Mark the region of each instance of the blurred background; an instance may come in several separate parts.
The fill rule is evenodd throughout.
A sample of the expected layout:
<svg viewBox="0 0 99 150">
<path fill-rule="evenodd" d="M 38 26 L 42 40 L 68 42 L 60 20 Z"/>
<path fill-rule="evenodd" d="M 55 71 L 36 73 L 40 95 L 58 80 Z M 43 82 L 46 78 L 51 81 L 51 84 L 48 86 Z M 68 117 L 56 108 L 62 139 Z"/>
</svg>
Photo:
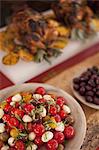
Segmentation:
<svg viewBox="0 0 99 150">
<path fill-rule="evenodd" d="M 33 1 L 27 0 L 0 0 L 1 6 L 0 4 L 1 8 L 1 17 L 0 26 L 2 26 L 6 24 L 7 20 L 7 18 L 11 15 L 13 11 L 19 7 L 23 6 L 24 5 L 29 5 L 29 7 L 31 7 L 36 10 L 40 12 L 43 11 L 50 9 L 52 3 L 56 1 L 58 2 L 58 0 L 31 0 Z"/>
<path fill-rule="evenodd" d="M 59 0 L 34 0 L 30 1 L 32 0 L 0 0 L 0 5 L 1 9 L 0 10 L 1 10 L 0 17 L 0 25 L 1 27 L 5 25 L 7 22 L 9 17 L 13 12 L 14 11 L 18 8 L 23 6 L 24 5 L 29 5 L 29 7 L 31 7 L 36 10 L 40 12 L 45 11 L 51 8 L 52 3 L 54 2 L 58 3 Z M 93 11 L 99 15 L 99 0 L 71 0 L 74 1 L 83 1 L 87 2 L 87 3 L 93 10 Z M 60 1 L 64 1 L 62 0 L 60 0 Z"/>
</svg>

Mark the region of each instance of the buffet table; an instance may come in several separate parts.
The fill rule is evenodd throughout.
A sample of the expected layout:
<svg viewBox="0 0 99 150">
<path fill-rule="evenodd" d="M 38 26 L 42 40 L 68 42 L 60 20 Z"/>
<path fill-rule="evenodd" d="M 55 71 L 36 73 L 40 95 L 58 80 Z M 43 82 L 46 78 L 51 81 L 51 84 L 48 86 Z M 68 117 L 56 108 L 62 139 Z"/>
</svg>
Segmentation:
<svg viewBox="0 0 99 150">
<path fill-rule="evenodd" d="M 99 43 L 98 46 L 94 47 L 94 49 L 90 48 L 90 49 L 83 52 L 75 56 L 61 64 L 60 63 L 60 67 L 58 66 L 57 66 L 53 68 L 48 71 L 44 72 L 41 76 L 34 78 L 26 82 L 40 82 L 40 81 L 60 88 L 67 92 L 71 95 L 74 96 L 71 89 L 71 82 L 74 76 L 75 76 L 85 69 L 89 67 L 94 66 L 94 65 L 99 66 Z M 98 124 L 99 122 L 99 111 L 89 107 L 85 105 L 78 101 L 82 107 L 84 111 L 86 118 L 87 122 L 87 126 L 88 125 L 90 121 L 90 123 L 94 131 L 94 127 L 97 126 L 97 122 Z M 3 89 L 9 86 L 13 85 L 15 84 L 11 81 L 1 72 L 0 75 L 0 89 Z M 88 144 L 86 144 L 88 139 L 88 135 L 89 136 L 88 134 L 85 139 L 87 139 L 86 140 L 82 149 L 80 150 L 88 150 Z M 87 132 L 89 132 L 91 131 L 87 129 Z M 95 143 L 95 140 L 98 140 L 96 139 L 92 142 Z M 99 123 L 97 129 L 97 131 L 99 127 Z M 94 134 L 94 132 L 91 133 Z M 93 137 L 95 136 L 93 135 L 92 135 Z M 91 150 L 93 150 L 92 148 Z M 98 148 L 97 150 L 99 150 Z"/>
<path fill-rule="evenodd" d="M 47 83 L 60 88 L 67 92 L 73 96 L 73 94 L 71 88 L 71 81 L 73 77 L 85 69 L 86 68 L 95 65 L 99 66 L 99 44 L 96 44 L 95 46 L 75 56 L 61 64 L 60 65 L 50 69 L 50 70 L 45 72 L 39 76 L 28 81 L 26 82 L 42 82 Z M 2 89 L 10 86 L 15 84 L 10 80 L 8 78 L 8 77 L 1 72 L 0 73 L 0 89 Z M 96 112 L 96 110 L 88 107 L 82 104 L 81 105 L 85 113 L 87 120 L 89 117 L 89 116 L 95 112 Z"/>
</svg>

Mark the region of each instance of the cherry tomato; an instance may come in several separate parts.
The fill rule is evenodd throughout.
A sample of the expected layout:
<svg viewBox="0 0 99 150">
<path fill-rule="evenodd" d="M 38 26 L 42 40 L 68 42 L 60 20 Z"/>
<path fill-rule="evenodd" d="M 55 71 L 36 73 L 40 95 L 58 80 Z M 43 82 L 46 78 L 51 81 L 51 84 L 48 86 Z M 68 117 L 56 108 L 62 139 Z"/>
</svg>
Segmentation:
<svg viewBox="0 0 99 150">
<path fill-rule="evenodd" d="M 24 111 L 19 109 L 15 109 L 15 115 L 17 115 L 22 118 L 24 115 Z"/>
<path fill-rule="evenodd" d="M 47 150 L 56 150 L 58 147 L 58 143 L 55 139 L 51 139 L 51 140 L 47 142 Z"/>
<path fill-rule="evenodd" d="M 34 131 L 33 130 L 33 126 L 31 122 L 27 124 L 27 130 L 30 132 Z"/>
<path fill-rule="evenodd" d="M 16 102 L 15 105 L 16 109 L 17 108 L 20 106 L 19 102 Z"/>
<path fill-rule="evenodd" d="M 54 117 L 56 122 L 61 122 L 61 118 L 57 113 Z"/>
<path fill-rule="evenodd" d="M 39 103 L 45 103 L 47 101 L 43 98 L 41 99 L 39 99 Z"/>
<path fill-rule="evenodd" d="M 5 125 L 5 129 L 7 133 L 10 133 L 11 129 L 12 129 L 9 125 Z"/>
<path fill-rule="evenodd" d="M 34 130 L 35 134 L 38 136 L 40 136 L 44 133 L 45 129 L 43 125 L 41 124 L 36 124 Z"/>
<path fill-rule="evenodd" d="M 44 143 L 43 142 L 40 137 L 36 137 L 34 140 L 34 143 L 39 146 L 40 146 Z"/>
<path fill-rule="evenodd" d="M 63 106 L 64 102 L 64 98 L 62 97 L 58 97 L 56 103 L 57 104 L 61 107 Z"/>
<path fill-rule="evenodd" d="M 67 116 L 66 112 L 64 110 L 60 110 L 59 114 L 62 120 L 63 119 L 67 117 Z"/>
<path fill-rule="evenodd" d="M 24 145 L 23 141 L 19 140 L 17 142 L 16 140 L 15 147 L 16 149 L 19 150 L 25 150 L 25 143 Z"/>
<path fill-rule="evenodd" d="M 11 109 L 11 105 L 8 103 L 7 103 L 4 108 L 4 110 L 6 113 L 10 111 Z"/>
<path fill-rule="evenodd" d="M 16 108 L 12 107 L 11 110 L 11 114 L 15 114 L 15 112 Z"/>
<path fill-rule="evenodd" d="M 25 104 L 24 106 L 24 110 L 28 113 L 32 111 L 32 110 L 36 107 L 31 104 Z"/>
<path fill-rule="evenodd" d="M 4 114 L 2 119 L 3 119 L 4 122 L 8 122 L 10 119 L 10 115 L 6 114 Z"/>
<path fill-rule="evenodd" d="M 65 127 L 64 134 L 66 138 L 66 139 L 70 139 L 74 137 L 75 133 L 75 131 L 73 127 L 71 126 L 67 126 L 69 127 Z"/>
<path fill-rule="evenodd" d="M 51 115 L 56 115 L 57 113 L 57 108 L 54 106 L 50 106 L 50 107 L 49 111 Z"/>
<path fill-rule="evenodd" d="M 61 132 L 55 132 L 54 135 L 55 140 L 56 139 L 59 144 L 63 143 L 64 139 L 64 134 Z"/>
<path fill-rule="evenodd" d="M 14 127 L 18 127 L 19 123 L 18 119 L 14 117 L 10 117 L 9 124 L 9 126 Z"/>
<path fill-rule="evenodd" d="M 12 96 L 11 96 L 7 98 L 6 101 L 8 103 L 10 103 L 12 100 Z"/>
<path fill-rule="evenodd" d="M 38 87 L 35 91 L 35 93 L 43 95 L 46 93 L 45 89 L 42 87 Z"/>
<path fill-rule="evenodd" d="M 21 122 L 19 125 L 19 129 L 22 131 L 25 129 L 23 124 Z"/>
</svg>

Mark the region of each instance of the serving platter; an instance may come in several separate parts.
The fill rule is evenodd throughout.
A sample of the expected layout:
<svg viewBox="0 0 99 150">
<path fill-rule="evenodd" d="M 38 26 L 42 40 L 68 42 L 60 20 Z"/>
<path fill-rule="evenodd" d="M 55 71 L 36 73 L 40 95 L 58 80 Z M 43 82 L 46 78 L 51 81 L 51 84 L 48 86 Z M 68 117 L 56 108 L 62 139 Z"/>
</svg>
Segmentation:
<svg viewBox="0 0 99 150">
<path fill-rule="evenodd" d="M 79 150 L 83 142 L 85 136 L 86 130 L 86 121 L 84 113 L 81 107 L 75 99 L 70 95 L 62 90 L 58 88 L 56 88 L 50 85 L 45 84 L 33 83 L 29 83 L 27 84 L 21 84 L 14 86 L 10 87 L 0 91 L 0 99 L 3 100 L 9 96 L 18 92 L 23 91 L 34 91 L 37 87 L 41 86 L 45 88 L 48 91 L 56 93 L 58 95 L 63 96 L 66 100 L 68 104 L 71 109 L 71 112 L 73 116 L 75 121 L 74 126 L 76 131 L 75 138 L 70 141 L 66 144 L 66 148 L 64 149 L 69 150 Z"/>
<path fill-rule="evenodd" d="M 87 40 L 87 41 L 83 43 L 84 42 L 76 41 L 69 41 L 68 45 L 66 45 L 66 47 L 62 50 L 63 52 L 59 57 L 55 58 L 51 58 L 51 64 L 48 64 L 48 63 L 44 61 L 40 63 L 30 62 L 25 62 L 21 60 L 15 65 L 11 66 L 7 66 L 2 63 L 2 57 L 7 54 L 6 53 L 2 51 L 0 51 L 0 71 L 8 77 L 14 84 L 19 83 L 19 84 L 25 82 L 30 79 L 35 77 L 39 75 L 47 70 L 51 69 L 51 68 L 56 66 L 72 57 L 83 51 L 87 48 L 90 47 L 95 44 L 99 41 L 99 35 L 96 35 L 98 36 L 94 39 Z M 4 29 L 0 29 L 1 32 Z"/>
<path fill-rule="evenodd" d="M 38 78 L 39 79 L 41 83 L 41 78 L 39 78 L 43 75 L 45 81 L 46 79 L 47 78 L 52 77 L 54 75 L 65 69 L 66 64 L 67 66 L 67 61 L 71 59 L 77 55 L 78 55 L 80 56 L 77 57 L 83 57 L 80 55 L 79 55 L 79 54 L 83 52 L 85 53 L 86 49 L 89 49 L 86 51 L 90 51 L 91 54 L 90 48 L 93 47 L 92 49 L 94 49 L 94 45 L 96 45 L 95 48 L 96 49 L 91 51 L 97 52 L 98 51 L 96 47 L 99 42 L 99 33 L 97 33 L 96 37 L 88 39 L 83 42 L 81 41 L 72 41 L 70 40 L 66 46 L 62 51 L 62 53 L 59 57 L 55 58 L 51 58 L 51 64 L 48 64 L 48 63 L 44 61 L 40 63 L 32 62 L 26 62 L 21 60 L 15 65 L 11 66 L 7 66 L 2 63 L 2 59 L 5 54 L 6 56 L 6 53 L 5 52 L 0 50 L 0 71 L 4 78 L 4 74 L 13 84 L 18 84 L 23 83 L 28 81 L 35 80 L 38 82 Z M 44 12 L 43 15 L 48 17 L 53 15 L 53 12 L 51 11 L 46 11 L 48 12 Z M 0 29 L 0 32 L 2 32 L 6 27 Z M 57 67 L 57 71 L 55 72 L 55 71 Z M 46 75 L 47 73 L 47 77 Z M 43 82 L 43 79 L 42 80 Z"/>
</svg>

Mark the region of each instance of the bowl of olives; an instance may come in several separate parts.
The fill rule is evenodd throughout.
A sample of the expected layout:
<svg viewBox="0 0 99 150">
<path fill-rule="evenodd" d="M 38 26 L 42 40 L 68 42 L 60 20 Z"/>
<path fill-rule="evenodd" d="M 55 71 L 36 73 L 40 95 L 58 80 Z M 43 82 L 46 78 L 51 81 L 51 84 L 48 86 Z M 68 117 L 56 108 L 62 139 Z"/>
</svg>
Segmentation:
<svg viewBox="0 0 99 150">
<path fill-rule="evenodd" d="M 88 106 L 95 109 L 99 109 L 99 68 L 97 66 L 93 66 L 93 67 L 88 68 L 84 71 L 78 76 L 74 77 L 72 83 L 72 90 L 75 97 L 83 103 Z"/>
</svg>

